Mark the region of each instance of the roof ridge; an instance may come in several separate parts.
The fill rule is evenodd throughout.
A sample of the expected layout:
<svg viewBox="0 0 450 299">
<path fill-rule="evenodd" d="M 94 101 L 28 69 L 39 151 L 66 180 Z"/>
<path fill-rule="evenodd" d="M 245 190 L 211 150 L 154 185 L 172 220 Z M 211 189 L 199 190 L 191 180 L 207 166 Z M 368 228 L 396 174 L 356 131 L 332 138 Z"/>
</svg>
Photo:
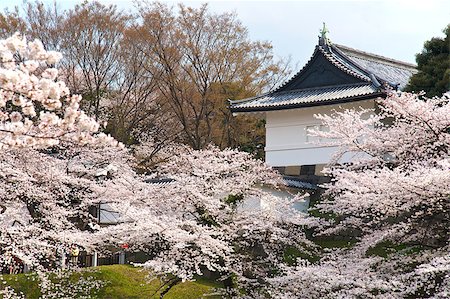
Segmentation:
<svg viewBox="0 0 450 299">
<path fill-rule="evenodd" d="M 351 59 L 351 57 L 345 53 L 336 46 L 332 44 L 332 52 L 330 48 L 330 52 L 334 55 L 338 57 L 347 63 L 352 67 L 358 70 L 364 74 L 369 78 L 372 83 L 378 87 L 378 86 L 382 84 L 379 82 L 385 82 L 389 84 L 387 81 L 374 74 L 374 73 L 369 70 L 368 70 L 355 61 Z"/>
<path fill-rule="evenodd" d="M 360 74 L 354 70 L 353 70 L 343 63 L 336 58 L 336 54 L 328 49 L 328 51 L 323 48 L 323 47 L 319 46 L 319 49 L 325 57 L 329 61 L 335 66 L 339 69 L 352 76 L 367 82 L 371 82 L 371 81 L 370 77 L 366 74 L 368 72 L 358 66 L 353 66 L 359 71 L 364 74 L 363 75 Z M 350 62 L 349 62 L 347 61 L 350 65 L 355 64 Z M 345 60 L 341 57 L 338 58 Z"/>
<path fill-rule="evenodd" d="M 402 67 L 406 69 L 412 69 L 410 68 L 416 69 L 417 65 L 402 61 L 391 58 L 377 54 L 360 50 L 350 47 L 344 45 L 336 44 L 332 44 L 340 50 L 344 52 L 350 52 L 350 54 L 348 53 L 344 53 L 347 55 L 351 56 L 351 54 L 359 55 L 363 56 L 357 58 L 368 60 L 370 60 L 370 58 L 377 59 L 378 62 L 388 64 L 393 64 L 397 67 Z"/>
<path fill-rule="evenodd" d="M 269 91 L 262 94 L 253 96 L 248 98 L 238 100 L 234 100 L 228 99 L 228 102 L 232 104 L 235 104 L 244 102 L 252 100 L 265 96 L 272 94 L 275 90 L 273 91 Z"/>
</svg>

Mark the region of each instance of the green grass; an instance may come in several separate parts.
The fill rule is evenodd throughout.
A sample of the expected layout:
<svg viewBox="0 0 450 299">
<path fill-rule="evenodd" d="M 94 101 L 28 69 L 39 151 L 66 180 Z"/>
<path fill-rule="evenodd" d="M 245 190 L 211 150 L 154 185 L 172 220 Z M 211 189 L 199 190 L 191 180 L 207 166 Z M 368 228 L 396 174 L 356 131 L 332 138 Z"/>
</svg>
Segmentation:
<svg viewBox="0 0 450 299">
<path fill-rule="evenodd" d="M 86 278 L 100 280 L 106 282 L 105 286 L 98 290 L 93 298 L 118 299 L 141 299 L 159 298 L 160 293 L 164 288 L 158 290 L 161 286 L 161 282 L 158 278 L 149 282 L 147 278 L 149 273 L 140 268 L 124 265 L 110 265 L 97 267 L 95 272 L 88 271 L 74 274 L 70 277 L 70 281 L 76 281 L 81 275 Z M 169 299 L 187 299 L 206 298 L 220 298 L 220 296 L 208 295 L 214 292 L 214 289 L 222 287 L 219 283 L 202 278 L 199 278 L 197 281 L 180 283 L 175 286 L 163 297 Z M 6 283 L 0 284 L 0 289 L 8 285 L 16 290 L 24 293 L 27 299 L 38 299 L 41 295 L 38 285 L 38 280 L 34 274 L 19 274 L 17 275 L 3 275 L 3 279 Z"/>
<path fill-rule="evenodd" d="M 0 290 L 3 290 L 6 286 L 10 286 L 16 290 L 22 292 L 26 294 L 27 298 L 39 298 L 41 293 L 39 289 L 38 284 L 37 276 L 33 274 L 20 274 L 16 275 L 2 275 L 2 281 L 0 281 L 1 285 L 0 286 Z M 2 298 L 1 294 L 0 298 Z"/>
<path fill-rule="evenodd" d="M 318 239 L 315 239 L 313 242 L 318 245 L 322 248 L 351 248 L 356 242 L 356 240 L 351 240 L 347 238 L 340 239 L 326 238 L 322 238 Z"/>
<path fill-rule="evenodd" d="M 373 247 L 369 249 L 366 253 L 367 256 L 378 256 L 386 258 L 391 254 L 396 253 L 407 255 L 419 252 L 423 249 L 421 246 L 417 245 L 411 246 L 413 245 L 401 244 L 394 244 L 393 242 L 387 241 L 386 242 L 382 242 Z"/>
<path fill-rule="evenodd" d="M 283 255 L 283 259 L 284 261 L 287 265 L 292 266 L 296 264 L 297 260 L 297 258 L 301 258 L 307 260 L 312 263 L 317 262 L 320 258 L 319 256 L 315 255 L 311 255 L 304 252 L 293 246 L 289 246 L 284 250 Z"/>
</svg>

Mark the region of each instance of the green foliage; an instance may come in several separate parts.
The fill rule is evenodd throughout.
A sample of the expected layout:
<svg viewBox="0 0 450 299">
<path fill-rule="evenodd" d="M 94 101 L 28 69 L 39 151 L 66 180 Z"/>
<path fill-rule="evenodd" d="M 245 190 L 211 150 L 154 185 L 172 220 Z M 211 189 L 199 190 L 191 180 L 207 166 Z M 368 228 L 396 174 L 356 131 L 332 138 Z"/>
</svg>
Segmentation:
<svg viewBox="0 0 450 299">
<path fill-rule="evenodd" d="M 320 257 L 316 255 L 311 255 L 307 253 L 306 253 L 298 248 L 293 246 L 289 246 L 284 250 L 283 255 L 283 260 L 287 265 L 291 266 L 295 265 L 298 258 L 302 259 L 307 260 L 312 263 L 316 262 L 320 260 Z"/>
<path fill-rule="evenodd" d="M 120 299 L 124 298 L 131 299 L 139 299 L 160 298 L 160 293 L 165 290 L 161 280 L 157 278 L 149 281 L 150 273 L 140 268 L 127 265 L 110 265 L 94 268 L 99 271 L 84 271 L 80 273 L 75 273 L 71 275 L 70 280 L 73 284 L 82 276 L 86 279 L 93 279 L 105 282 L 105 285 L 99 290 L 97 294 L 93 294 L 92 298 L 97 298 Z M 176 285 L 170 289 L 164 297 L 168 299 L 191 299 L 207 297 L 208 298 L 220 298 L 220 296 L 212 295 L 215 289 L 223 287 L 222 284 L 204 278 L 200 278 L 192 282 L 183 282 Z M 26 298 L 31 299 L 37 299 L 41 297 L 41 293 L 39 289 L 39 280 L 36 274 L 20 274 L 16 275 L 2 275 L 4 284 L 0 285 L 0 291 L 8 285 L 17 290 L 25 294 Z"/>
<path fill-rule="evenodd" d="M 444 30 L 446 37 L 442 38 L 435 37 L 424 43 L 424 48 L 421 53 L 416 55 L 416 60 L 418 67 L 418 73 L 412 76 L 409 83 L 405 89 L 405 91 L 413 91 L 418 92 L 422 90 L 426 92 L 426 97 L 442 96 L 442 94 L 450 90 L 450 57 L 449 53 L 450 43 L 449 35 L 450 31 L 450 24 Z"/>
<path fill-rule="evenodd" d="M 202 207 L 197 207 L 197 212 L 200 216 L 199 222 L 200 221 L 203 225 L 212 226 L 219 226 L 219 224 L 214 217 L 215 216 L 210 215 L 206 209 Z"/>
<path fill-rule="evenodd" d="M 309 215 L 315 217 L 324 219 L 329 220 L 333 220 L 337 221 L 338 220 L 338 216 L 335 214 L 331 213 L 327 213 L 323 212 L 316 208 L 312 207 L 308 209 L 308 211 Z"/>
<path fill-rule="evenodd" d="M 386 258 L 391 254 L 396 253 L 401 253 L 407 255 L 419 252 L 423 249 L 422 247 L 417 245 L 399 244 L 394 244 L 394 243 L 390 241 L 386 241 L 386 242 L 379 243 L 375 246 L 369 249 L 366 253 L 367 256 L 378 256 Z"/>
<path fill-rule="evenodd" d="M 339 235 L 339 239 L 334 238 L 330 237 L 326 238 L 316 239 L 313 242 L 322 248 L 351 248 L 357 242 L 356 239 L 352 239 L 348 237 L 340 236 Z"/>
<path fill-rule="evenodd" d="M 39 287 L 39 281 L 37 275 L 33 274 L 20 274 L 16 275 L 2 275 L 2 279 L 0 281 L 4 283 L 0 286 L 0 290 L 3 290 L 6 286 L 10 286 L 17 292 L 19 291 L 24 293 L 29 299 L 36 299 L 40 297 L 41 293 Z M 4 298 L 1 295 L 0 298 Z"/>
<path fill-rule="evenodd" d="M 236 195 L 230 194 L 225 200 L 226 203 L 230 205 L 235 205 L 240 202 L 244 199 L 243 194 L 240 194 Z"/>
<path fill-rule="evenodd" d="M 316 248 L 316 251 L 312 250 L 310 252 L 306 252 L 305 249 L 308 245 L 304 244 L 303 249 L 293 246 L 289 246 L 284 249 L 283 256 L 283 260 L 287 265 L 291 266 L 295 265 L 298 258 L 306 260 L 312 263 L 318 262 L 321 258 L 321 254 L 327 249 L 334 248 L 350 248 L 357 242 L 354 240 L 342 237 L 338 239 L 331 237 L 322 237 L 320 238 L 312 238 L 312 241 L 320 248 Z"/>
</svg>

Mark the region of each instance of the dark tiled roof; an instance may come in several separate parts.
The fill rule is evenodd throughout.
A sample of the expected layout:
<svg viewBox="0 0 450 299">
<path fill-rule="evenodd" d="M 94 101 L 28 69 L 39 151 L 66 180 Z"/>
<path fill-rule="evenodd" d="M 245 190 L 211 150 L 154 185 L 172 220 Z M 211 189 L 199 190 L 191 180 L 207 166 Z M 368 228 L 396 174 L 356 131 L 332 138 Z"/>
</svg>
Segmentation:
<svg viewBox="0 0 450 299">
<path fill-rule="evenodd" d="M 145 182 L 154 185 L 158 185 L 160 186 L 170 184 L 175 182 L 175 180 L 171 178 L 155 178 L 151 179 L 146 179 Z"/>
<path fill-rule="evenodd" d="M 294 91 L 270 93 L 249 99 L 238 101 L 234 101 L 232 104 L 232 111 L 237 112 L 261 111 L 276 110 L 290 108 L 296 108 L 336 103 L 344 100 L 358 99 L 380 96 L 381 94 L 378 89 L 369 83 L 357 84 L 336 86 L 302 89 Z"/>
<path fill-rule="evenodd" d="M 299 180 L 299 179 L 288 176 L 283 176 L 283 179 L 287 187 L 306 190 L 316 190 L 318 189 L 317 185 Z"/>
<path fill-rule="evenodd" d="M 370 78 L 366 74 L 338 56 L 331 53 L 328 46 L 320 45 L 319 43 L 316 47 L 311 57 L 301 70 L 299 71 L 289 79 L 280 85 L 279 87 L 272 91 L 272 93 L 283 91 L 285 87 L 294 81 L 298 80 L 298 77 L 314 64 L 314 59 L 319 53 L 325 57 L 330 63 L 336 67 L 341 71 L 356 78 L 366 82 L 370 82 Z"/>
<path fill-rule="evenodd" d="M 397 85 L 400 90 L 404 89 L 408 82 L 410 77 L 417 72 L 415 65 L 403 62 L 378 55 L 361 51 L 341 45 L 334 45 L 333 48 L 336 48 L 356 64 L 368 72 L 372 73 L 377 77 L 385 81 L 394 86 Z"/>
<path fill-rule="evenodd" d="M 271 92 L 255 97 L 238 101 L 231 101 L 230 108 L 232 112 L 244 112 L 278 110 L 311 106 L 325 105 L 334 103 L 345 102 L 382 96 L 386 87 L 403 89 L 408 82 L 410 76 L 416 72 L 414 65 L 402 62 L 339 45 L 334 45 L 326 41 L 320 40 L 310 60 L 300 71 L 278 88 Z M 316 63 L 318 55 L 325 57 L 326 61 L 338 70 L 339 74 L 335 74 L 333 78 L 338 78 L 343 75 L 348 76 L 345 84 L 341 83 L 324 84 L 320 82 L 314 84 L 327 86 L 310 87 L 305 85 L 303 80 L 311 74 L 311 70 L 324 68 Z M 350 84 L 352 80 L 360 83 L 354 83 Z"/>
</svg>

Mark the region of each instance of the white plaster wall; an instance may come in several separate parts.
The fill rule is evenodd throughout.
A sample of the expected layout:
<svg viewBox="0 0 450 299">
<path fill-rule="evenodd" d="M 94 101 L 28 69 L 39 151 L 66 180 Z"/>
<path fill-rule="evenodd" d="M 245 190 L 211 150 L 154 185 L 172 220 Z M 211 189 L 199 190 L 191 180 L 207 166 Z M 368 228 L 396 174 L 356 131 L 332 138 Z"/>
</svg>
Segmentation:
<svg viewBox="0 0 450 299">
<path fill-rule="evenodd" d="M 313 117 L 314 114 L 332 114 L 333 110 L 339 111 L 340 110 L 356 108 L 374 108 L 374 100 L 366 100 L 350 103 L 295 109 L 266 112 L 266 146 L 265 150 L 266 156 L 266 163 L 272 166 L 312 165 L 315 164 L 325 164 L 329 162 L 336 148 L 329 148 L 309 143 L 314 140 L 311 136 L 307 136 L 307 127 L 314 126 L 318 126 L 322 123 Z M 346 156 L 339 162 L 347 162 L 351 160 L 352 156 Z"/>
<path fill-rule="evenodd" d="M 108 204 L 106 203 L 101 203 L 99 206 L 98 219 L 100 224 L 115 224 L 119 222 L 120 218 L 120 217 L 119 213 L 114 211 L 112 207 Z"/>
<path fill-rule="evenodd" d="M 269 204 L 265 202 L 258 196 L 252 196 L 244 199 L 238 207 L 239 210 L 248 211 L 255 211 L 263 209 L 270 209 L 275 208 L 281 214 L 287 212 L 278 207 L 273 207 Z M 288 201 L 292 200 L 299 191 L 298 189 L 290 188 L 283 190 L 276 190 L 272 188 L 265 186 L 260 187 L 261 190 L 281 199 Z M 291 207 L 300 212 L 306 213 L 309 206 L 310 198 L 307 196 L 301 200 L 294 202 Z"/>
</svg>

